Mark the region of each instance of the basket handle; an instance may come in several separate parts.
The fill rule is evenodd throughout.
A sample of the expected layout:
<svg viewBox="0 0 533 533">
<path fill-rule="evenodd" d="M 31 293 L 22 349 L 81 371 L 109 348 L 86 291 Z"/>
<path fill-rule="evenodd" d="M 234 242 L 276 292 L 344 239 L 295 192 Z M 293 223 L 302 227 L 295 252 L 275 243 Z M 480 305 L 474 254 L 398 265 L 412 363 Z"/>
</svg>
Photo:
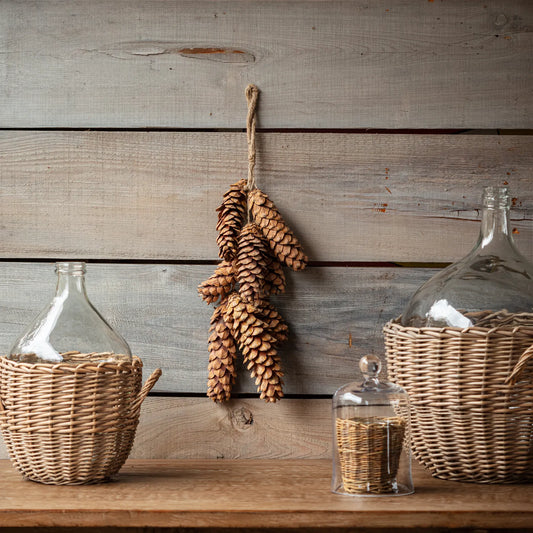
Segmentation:
<svg viewBox="0 0 533 533">
<path fill-rule="evenodd" d="M 160 368 L 156 368 L 152 373 L 146 381 L 142 387 L 134 403 L 133 408 L 135 409 L 139 409 L 141 405 L 147 396 L 150 391 L 156 383 L 162 374 L 162 370 Z"/>
<path fill-rule="evenodd" d="M 0 392 L 0 415 L 4 415 L 6 411 L 5 406 L 3 404 L 1 394 L 1 390 Z"/>
<path fill-rule="evenodd" d="M 529 360 L 533 358 L 533 345 L 532 345 L 524 351 L 520 357 L 518 361 L 514 367 L 510 375 L 506 379 L 504 384 L 514 386 L 519 378 L 524 368 L 529 361 Z"/>
<path fill-rule="evenodd" d="M 0 418 L 3 418 L 5 415 L 6 417 L 7 410 L 4 405 L 2 401 L 1 394 L 0 395 Z"/>
</svg>

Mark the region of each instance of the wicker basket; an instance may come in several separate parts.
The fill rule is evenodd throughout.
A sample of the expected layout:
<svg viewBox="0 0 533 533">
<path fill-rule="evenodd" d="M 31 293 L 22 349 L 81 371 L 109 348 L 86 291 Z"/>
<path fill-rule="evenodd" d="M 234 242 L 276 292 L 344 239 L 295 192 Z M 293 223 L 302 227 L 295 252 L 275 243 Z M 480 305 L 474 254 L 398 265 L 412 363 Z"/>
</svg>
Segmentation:
<svg viewBox="0 0 533 533">
<path fill-rule="evenodd" d="M 407 390 L 411 400 L 412 450 L 415 457 L 436 477 L 450 480 L 487 483 L 503 483 L 533 481 L 533 360 L 533 331 L 530 314 L 521 324 L 520 317 L 506 325 L 491 327 L 473 327 L 462 330 L 458 328 L 404 327 L 397 320 L 387 323 L 384 329 L 389 379 Z"/>
<path fill-rule="evenodd" d="M 351 419 L 335 418 L 336 437 L 344 489 L 348 494 L 385 494 L 394 492 L 394 485 L 397 475 L 405 432 L 405 420 L 400 417 L 373 417 L 364 419 Z"/>
<path fill-rule="evenodd" d="M 131 362 L 103 363 L 82 362 L 76 365 L 62 364 L 51 365 L 20 363 L 0 357 L 0 428 L 13 465 L 25 478 L 47 484 L 84 484 L 105 481 L 118 472 L 128 456 L 132 446 L 143 400 L 161 375 L 158 368 L 142 387 L 142 361 L 136 356 Z"/>
</svg>

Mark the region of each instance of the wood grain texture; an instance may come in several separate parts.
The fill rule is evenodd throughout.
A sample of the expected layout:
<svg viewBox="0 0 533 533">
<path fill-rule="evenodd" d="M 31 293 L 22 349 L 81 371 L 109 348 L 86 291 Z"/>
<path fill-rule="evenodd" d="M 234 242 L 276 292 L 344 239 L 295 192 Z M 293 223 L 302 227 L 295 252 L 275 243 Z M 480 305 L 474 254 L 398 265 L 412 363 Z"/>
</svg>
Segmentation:
<svg viewBox="0 0 533 533">
<path fill-rule="evenodd" d="M 367 353 L 384 353 L 382 327 L 386 321 L 400 314 L 408 299 L 418 286 L 433 273 L 433 269 L 316 267 L 290 276 L 287 292 L 273 301 L 288 323 L 291 331 L 289 341 L 280 348 L 284 370 L 285 392 L 291 394 L 331 394 L 355 375 L 358 358 Z M 133 352 L 141 357 L 145 364 L 145 377 L 156 367 L 163 368 L 163 375 L 156 386 L 157 392 L 204 393 L 206 389 L 208 355 L 207 344 L 209 320 L 214 308 L 202 302 L 196 291 L 198 283 L 209 276 L 214 266 L 168 265 L 89 264 L 87 275 L 87 291 L 95 306 L 129 342 Z M 34 317 L 54 297 L 55 277 L 52 265 L 44 263 L 5 263 L 0 264 L 0 352 L 5 353 Z M 255 386 L 247 371 L 241 368 L 234 392 L 255 392 Z"/>
<path fill-rule="evenodd" d="M 512 224 L 519 249 L 528 257 L 533 259 L 533 136 L 362 135 L 297 133 L 258 135 L 257 184 L 269 194 L 301 240 L 312 261 L 452 261 L 464 255 L 476 241 L 479 225 L 482 186 L 509 183 L 513 197 Z M 100 132 L 28 132 L 0 131 L 0 256 L 13 258 L 56 257 L 193 260 L 216 259 L 216 209 L 229 185 L 246 175 L 247 156 L 245 133 Z"/>
<path fill-rule="evenodd" d="M 318 527 L 327 530 L 336 527 L 386 528 L 390 527 L 513 528 L 531 528 L 533 517 L 533 485 L 510 485 L 490 486 L 455 483 L 434 479 L 416 466 L 414 478 L 416 493 L 408 498 L 346 498 L 330 492 L 331 460 L 296 460 L 276 461 L 263 459 L 259 460 L 185 461 L 129 461 L 121 471 L 116 482 L 102 485 L 72 487 L 50 486 L 23 482 L 7 461 L 0 462 L 0 473 L 4 490 L 0 505 L 0 519 L 5 526 L 37 526 L 102 527 L 110 526 L 161 527 L 287 527 Z"/>
<path fill-rule="evenodd" d="M 1 533 L 128 533 L 232 533 L 236 531 L 240 533 L 266 533 L 271 530 L 277 533 L 295 533 L 295 531 L 309 533 L 323 533 L 324 528 L 307 527 L 298 529 L 290 527 L 278 527 L 274 529 L 267 527 L 241 528 L 221 527 L 198 528 L 190 527 L 168 528 L 114 527 L 109 528 L 105 527 L 94 528 L 90 527 L 72 528 L 41 527 L 35 528 L 0 528 Z M 395 527 L 377 528 L 369 526 L 364 528 L 356 527 L 327 527 L 327 533 L 405 533 L 406 529 L 402 527 Z M 419 533 L 449 533 L 451 528 L 435 528 L 418 527 L 409 529 L 410 532 Z M 480 533 L 517 533 L 517 528 L 483 528 Z M 474 530 L 469 527 L 464 528 L 453 528 L 454 533 L 472 533 L 479 530 Z M 526 528 L 520 528 L 518 533 L 525 533 L 533 530 Z"/>
<path fill-rule="evenodd" d="M 142 459 L 325 459 L 331 458 L 331 399 L 284 399 L 272 406 L 258 399 L 235 399 L 223 404 L 215 404 L 207 398 L 175 398 L 149 397 L 143 407 L 140 423 L 131 457 Z"/>
<path fill-rule="evenodd" d="M 0 124 L 5 127 L 171 127 L 198 128 L 243 127 L 245 111 L 243 87 L 254 81 L 263 90 L 259 125 L 268 128 L 531 128 L 533 124 L 533 72 L 531 60 L 533 9 L 530 0 L 415 2 L 411 0 L 289 1 L 250 2 L 242 0 L 169 2 L 162 0 L 59 0 L 47 3 L 6 0 L 0 3 Z"/>
<path fill-rule="evenodd" d="M 140 420 L 130 457 L 137 459 L 321 459 L 331 458 L 331 399 L 298 399 L 286 398 L 272 406 L 258 399 L 233 399 L 224 404 L 216 404 L 207 398 L 167 397 L 147 397 L 142 407 Z M 0 460 L 9 457 L 0 437 Z M 356 378 L 355 374 L 350 377 L 345 380 Z"/>
<path fill-rule="evenodd" d="M 100 527 L 96 528 L 88 527 L 65 528 L 55 527 L 6 528 L 2 527 L 0 531 L 4 533 L 127 533 L 229 533 L 237 531 L 241 533 L 264 533 L 271 531 L 278 533 L 292 533 L 296 531 L 308 533 L 318 533 L 323 532 L 324 528 L 307 527 L 298 529 L 290 527 L 282 527 L 273 529 L 268 527 L 258 527 L 250 528 L 212 527 L 199 529 L 192 527 L 166 528 L 118 527 Z M 406 529 L 402 527 L 375 528 L 370 526 L 365 528 L 355 527 L 327 527 L 327 533 L 405 533 Z M 464 528 L 453 528 L 454 533 L 472 533 L 476 531 L 483 533 L 517 533 L 517 528 L 484 528 L 480 530 L 474 530 L 469 527 Z M 421 533 L 449 533 L 451 528 L 435 528 L 418 527 L 409 529 L 410 532 Z M 518 533 L 525 533 L 533 530 L 526 528 L 520 528 Z"/>
</svg>

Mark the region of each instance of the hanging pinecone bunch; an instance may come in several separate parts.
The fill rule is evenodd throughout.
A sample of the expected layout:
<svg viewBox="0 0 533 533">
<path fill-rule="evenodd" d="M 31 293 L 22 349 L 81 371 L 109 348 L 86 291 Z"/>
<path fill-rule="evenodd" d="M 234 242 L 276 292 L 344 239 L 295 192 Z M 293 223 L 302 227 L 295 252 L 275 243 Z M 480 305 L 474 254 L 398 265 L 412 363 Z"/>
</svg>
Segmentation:
<svg viewBox="0 0 533 533">
<path fill-rule="evenodd" d="M 288 328 L 283 318 L 269 300 L 270 295 L 284 292 L 286 286 L 283 266 L 287 266 L 296 271 L 304 269 L 308 261 L 299 242 L 287 225 L 276 207 L 266 194 L 256 187 L 254 179 L 256 110 L 259 91 L 256 86 L 250 85 L 245 89 L 248 105 L 247 128 L 248 152 L 248 179 L 235 182 L 224 195 L 222 203 L 218 209 L 217 240 L 221 260 L 211 277 L 199 285 L 198 290 L 203 299 L 209 304 L 217 304 L 211 319 L 209 342 L 208 387 L 207 395 L 216 402 L 228 401 L 236 376 L 235 363 L 239 352 L 255 381 L 260 397 L 268 402 L 275 402 L 283 396 L 282 385 L 282 372 L 278 351 L 279 345 L 288 339 Z"/>
</svg>

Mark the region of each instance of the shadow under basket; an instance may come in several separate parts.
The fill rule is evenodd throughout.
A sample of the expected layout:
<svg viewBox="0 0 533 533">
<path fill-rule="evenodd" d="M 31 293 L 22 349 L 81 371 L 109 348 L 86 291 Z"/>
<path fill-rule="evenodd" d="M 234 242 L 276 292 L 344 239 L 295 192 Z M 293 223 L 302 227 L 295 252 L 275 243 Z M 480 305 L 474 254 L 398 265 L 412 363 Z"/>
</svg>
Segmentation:
<svg viewBox="0 0 533 533">
<path fill-rule="evenodd" d="M 513 483 L 533 481 L 533 328 L 530 315 L 527 322 L 490 327 L 472 327 L 468 328 L 404 327 L 396 320 L 385 324 L 384 331 L 389 379 L 404 388 L 409 393 L 411 409 L 412 451 L 417 460 L 436 477 L 449 480 L 483 483 Z"/>
<path fill-rule="evenodd" d="M 109 363 L 84 362 L 77 364 L 31 364 L 18 362 L 0 357 L 0 427 L 12 464 L 25 478 L 46 484 L 69 485 L 96 483 L 108 480 L 121 469 L 130 452 L 134 439 L 142 402 L 162 374 L 157 368 L 142 387 L 142 361 L 134 356 L 131 362 Z"/>
</svg>

